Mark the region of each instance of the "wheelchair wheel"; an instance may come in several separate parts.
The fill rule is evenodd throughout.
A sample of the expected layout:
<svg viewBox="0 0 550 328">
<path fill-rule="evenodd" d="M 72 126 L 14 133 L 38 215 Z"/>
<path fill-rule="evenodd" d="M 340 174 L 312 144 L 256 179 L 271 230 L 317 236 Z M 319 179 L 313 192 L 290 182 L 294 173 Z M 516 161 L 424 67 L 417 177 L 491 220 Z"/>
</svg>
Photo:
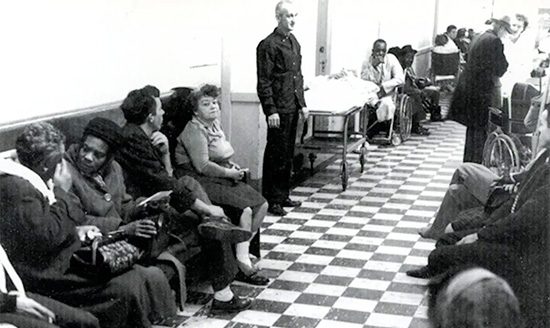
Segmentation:
<svg viewBox="0 0 550 328">
<path fill-rule="evenodd" d="M 410 137 L 411 133 L 412 123 L 412 104 L 409 97 L 406 95 L 402 95 L 398 104 L 399 106 L 398 111 L 398 115 L 399 135 L 402 142 L 406 141 Z"/>
<path fill-rule="evenodd" d="M 519 159 L 520 154 L 514 142 L 511 137 L 501 132 L 493 132 L 488 139 L 484 148 L 483 165 L 494 170 L 497 175 L 502 176 L 510 173 L 519 171 L 521 166 L 520 157 Z"/>
</svg>

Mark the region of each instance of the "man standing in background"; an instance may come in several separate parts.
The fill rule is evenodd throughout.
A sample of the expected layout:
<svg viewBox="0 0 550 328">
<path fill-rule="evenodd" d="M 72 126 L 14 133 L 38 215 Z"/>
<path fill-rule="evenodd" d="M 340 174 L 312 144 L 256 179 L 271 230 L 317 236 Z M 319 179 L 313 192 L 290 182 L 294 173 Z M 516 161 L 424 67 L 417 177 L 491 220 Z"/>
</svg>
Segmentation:
<svg viewBox="0 0 550 328">
<path fill-rule="evenodd" d="M 278 25 L 273 32 L 260 42 L 257 48 L 257 92 L 268 123 L 267 143 L 264 155 L 262 192 L 269 204 L 268 211 L 273 214 L 283 216 L 287 214 L 283 207 L 291 207 L 300 206 L 301 202 L 293 201 L 289 198 L 290 184 L 290 177 L 299 111 L 306 120 L 308 113 L 305 102 L 304 95 L 303 78 L 301 70 L 301 58 L 300 45 L 292 32 L 297 14 L 293 4 L 287 0 L 282 0 L 276 6 L 275 12 Z"/>
<path fill-rule="evenodd" d="M 500 107 L 500 83 L 499 78 L 507 71 L 508 63 L 504 54 L 504 47 L 501 39 L 511 32 L 510 16 L 504 16 L 500 19 L 492 18 L 493 28 L 473 40 L 468 53 L 468 61 L 463 72 L 460 76 L 451 102 L 450 113 L 450 118 L 467 127 L 463 161 L 481 164 L 483 157 L 483 150 L 487 135 L 488 114 L 490 106 Z"/>
</svg>

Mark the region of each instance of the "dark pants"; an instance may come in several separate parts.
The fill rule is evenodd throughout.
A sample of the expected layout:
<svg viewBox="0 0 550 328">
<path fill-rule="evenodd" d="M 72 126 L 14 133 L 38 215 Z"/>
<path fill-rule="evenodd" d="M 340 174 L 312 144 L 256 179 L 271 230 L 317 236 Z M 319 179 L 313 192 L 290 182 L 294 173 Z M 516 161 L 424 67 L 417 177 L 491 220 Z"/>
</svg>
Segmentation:
<svg viewBox="0 0 550 328">
<path fill-rule="evenodd" d="M 213 240 L 200 239 L 200 245 L 202 250 L 200 255 L 195 257 L 185 265 L 189 267 L 187 272 L 192 276 L 188 277 L 193 281 L 203 280 L 205 276 L 211 283 L 214 291 L 218 291 L 226 287 L 233 281 L 238 269 L 237 263 L 230 243 Z"/>
<path fill-rule="evenodd" d="M 280 128 L 268 128 L 267 137 L 267 143 L 264 154 L 263 173 L 263 180 L 262 187 L 263 195 L 267 200 L 270 205 L 277 204 L 282 202 L 289 197 L 290 184 L 290 180 L 296 135 L 297 125 L 299 115 L 297 111 L 291 113 L 280 113 Z"/>
<path fill-rule="evenodd" d="M 517 272 L 517 266 L 513 265 L 519 260 L 514 254 L 512 248 L 504 244 L 491 243 L 482 241 L 477 241 L 473 243 L 464 245 L 440 246 L 430 253 L 428 260 L 428 267 L 433 274 L 438 274 L 443 273 L 452 268 L 467 265 L 476 265 L 487 269 L 501 276 L 507 280 L 512 279 L 514 272 Z"/>
<path fill-rule="evenodd" d="M 33 299 L 53 312 L 56 318 L 53 324 L 50 324 L 45 321 L 26 314 L 14 313 L 0 313 L 0 322 L 5 323 L 9 323 L 19 327 L 51 328 L 55 327 L 68 328 L 99 328 L 99 321 L 91 314 L 82 310 L 61 303 L 50 298 L 35 294 L 27 293 L 27 297 Z"/>
<path fill-rule="evenodd" d="M 464 151 L 463 162 L 469 162 L 481 164 L 483 159 L 483 150 L 485 142 L 487 138 L 487 133 L 485 127 L 467 127 L 466 133 L 466 137 Z"/>
</svg>

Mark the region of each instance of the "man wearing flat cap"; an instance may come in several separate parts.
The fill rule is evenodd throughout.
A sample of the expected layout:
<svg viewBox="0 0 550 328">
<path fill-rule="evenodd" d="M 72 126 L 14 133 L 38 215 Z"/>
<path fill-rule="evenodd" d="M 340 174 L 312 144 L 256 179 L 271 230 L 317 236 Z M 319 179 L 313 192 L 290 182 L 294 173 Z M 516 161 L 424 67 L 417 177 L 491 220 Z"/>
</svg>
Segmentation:
<svg viewBox="0 0 550 328">
<path fill-rule="evenodd" d="M 468 55 L 468 61 L 458 81 L 450 107 L 450 118 L 467 127 L 463 161 L 465 162 L 482 163 L 483 149 L 487 136 L 489 106 L 500 107 L 500 83 L 499 78 L 506 72 L 508 65 L 504 52 L 504 47 L 501 39 L 512 32 L 509 15 L 502 18 L 491 18 L 492 28 L 482 34 L 472 42 Z"/>
</svg>

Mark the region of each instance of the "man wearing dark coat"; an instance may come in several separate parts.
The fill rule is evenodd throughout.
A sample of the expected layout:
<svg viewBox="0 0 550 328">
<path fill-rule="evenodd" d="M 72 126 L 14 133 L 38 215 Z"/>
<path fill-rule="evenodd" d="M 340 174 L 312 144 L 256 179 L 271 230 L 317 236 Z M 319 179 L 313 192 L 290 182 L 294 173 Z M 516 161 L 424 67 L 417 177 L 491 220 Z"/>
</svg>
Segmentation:
<svg viewBox="0 0 550 328">
<path fill-rule="evenodd" d="M 550 214 L 550 206 L 547 198 L 550 193 L 550 165 L 545 156 L 543 160 L 537 161 L 535 165 L 528 171 L 518 191 L 512 198 L 509 204 L 503 204 L 505 210 L 499 210 L 500 218 L 493 218 L 490 223 L 473 233 L 464 237 L 454 245 L 442 245 L 436 248 L 428 257 L 428 265 L 419 269 L 407 271 L 407 275 L 420 278 L 427 278 L 444 273 L 456 267 L 467 265 L 477 265 L 490 270 L 503 277 L 510 283 L 522 304 L 522 310 L 529 321 L 528 327 L 547 327 L 542 323 L 545 319 L 540 317 L 547 314 L 544 302 L 548 292 L 544 287 L 548 262 L 548 218 Z M 546 109 L 541 115 L 540 138 L 544 148 L 548 149 L 550 145 L 550 115 Z"/>
<path fill-rule="evenodd" d="M 488 121 L 489 106 L 499 106 L 500 102 L 499 78 L 506 72 L 508 65 L 503 51 L 504 47 L 501 38 L 511 32 L 510 17 L 506 15 L 500 19 L 491 19 L 494 28 L 487 31 L 474 40 L 470 47 L 468 61 L 460 77 L 452 99 L 450 111 L 450 118 L 467 127 L 463 162 L 482 163 L 483 149 L 487 136 L 486 130 Z"/>
<path fill-rule="evenodd" d="M 292 207 L 301 205 L 300 202 L 289 200 L 290 178 L 299 111 L 307 121 L 307 112 L 304 96 L 303 78 L 301 70 L 301 60 L 300 45 L 292 33 L 297 13 L 290 1 L 280 1 L 276 7 L 276 16 L 278 25 L 273 32 L 260 42 L 257 48 L 257 92 L 268 123 L 267 143 L 264 155 L 262 192 L 269 204 L 268 211 L 275 215 L 283 216 L 287 214 L 283 207 L 287 206 Z"/>
</svg>

